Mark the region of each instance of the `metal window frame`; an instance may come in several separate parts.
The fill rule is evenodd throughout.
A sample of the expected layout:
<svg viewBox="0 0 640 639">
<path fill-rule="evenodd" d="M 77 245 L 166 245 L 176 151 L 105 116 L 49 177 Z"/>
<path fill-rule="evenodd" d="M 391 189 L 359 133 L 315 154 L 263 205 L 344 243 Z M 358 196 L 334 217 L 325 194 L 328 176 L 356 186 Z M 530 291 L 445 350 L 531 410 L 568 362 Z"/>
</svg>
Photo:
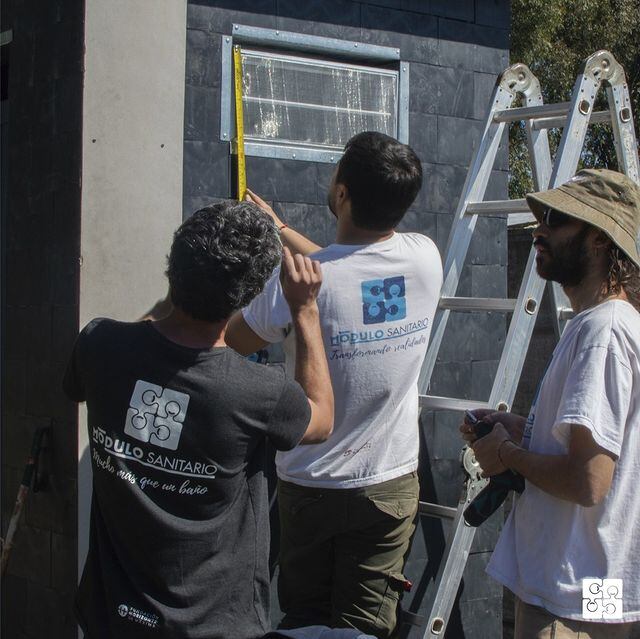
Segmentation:
<svg viewBox="0 0 640 639">
<path fill-rule="evenodd" d="M 345 60 L 345 64 L 352 65 L 357 61 L 374 63 L 398 62 L 397 137 L 402 143 L 408 143 L 409 130 L 409 79 L 410 67 L 409 63 L 400 59 L 400 49 L 359 42 L 354 42 L 277 30 L 233 24 L 231 35 L 223 35 L 221 57 L 222 70 L 221 79 L 221 103 L 220 140 L 230 142 L 235 132 L 232 80 L 232 49 L 234 44 L 245 44 L 253 48 L 263 46 L 284 49 L 283 55 L 295 57 L 295 52 L 300 52 L 336 56 Z M 333 163 L 337 162 L 342 154 L 342 150 L 283 144 L 245 141 L 245 154 L 251 156 Z"/>
</svg>

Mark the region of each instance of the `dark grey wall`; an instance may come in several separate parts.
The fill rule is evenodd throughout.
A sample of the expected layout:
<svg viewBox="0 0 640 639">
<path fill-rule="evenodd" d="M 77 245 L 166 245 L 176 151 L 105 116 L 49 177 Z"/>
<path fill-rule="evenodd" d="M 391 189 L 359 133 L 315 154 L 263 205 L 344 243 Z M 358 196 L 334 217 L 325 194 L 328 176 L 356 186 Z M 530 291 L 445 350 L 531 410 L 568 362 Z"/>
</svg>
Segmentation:
<svg viewBox="0 0 640 639">
<path fill-rule="evenodd" d="M 219 141 L 220 91 L 220 35 L 229 34 L 234 23 L 399 47 L 402 59 L 410 62 L 410 118 L 409 141 L 423 161 L 425 185 L 399 229 L 418 230 L 432 237 L 444 252 L 454 210 L 465 179 L 468 164 L 482 132 L 483 119 L 497 74 L 508 65 L 510 10 L 508 0 L 375 0 L 359 2 L 344 0 L 191 0 L 188 5 L 184 161 L 184 216 L 209 201 L 232 196 L 230 145 Z M 247 161 L 247 179 L 251 188 L 271 202 L 284 221 L 322 245 L 332 242 L 335 226 L 326 206 L 326 190 L 334 165 L 249 157 Z M 430 392 L 486 400 L 505 335 L 504 317 L 490 313 L 453 315 Z M 500 512 L 479 533 L 468 564 L 460 606 L 455 610 L 447 637 L 499 637 L 501 632 L 501 589 L 483 573 L 501 523 Z M 457 502 L 462 477 L 458 460 L 461 445 L 457 430 L 459 416 L 433 412 L 422 419 L 423 459 L 421 471 L 423 498 L 453 506 Z M 506 296 L 507 227 L 503 219 L 480 218 L 460 285 L 459 295 Z M 425 519 L 416 535 L 406 572 L 415 587 L 404 600 L 404 606 L 418 612 L 418 600 L 430 587 L 445 540 L 441 523 Z M 492 174 L 487 200 L 506 197 L 507 149 L 502 149 L 496 170 Z"/>
<path fill-rule="evenodd" d="M 77 331 L 80 223 L 81 118 L 84 2 L 56 0 L 47 2 L 7 0 L 2 3 L 2 30 L 13 29 L 9 74 L 8 173 L 8 208 L 5 213 L 4 260 L 6 266 L 3 333 L 2 408 L 2 531 L 5 535 L 35 429 L 50 425 L 53 431 L 43 458 L 49 476 L 43 491 L 29 496 L 15 540 L 7 575 L 2 584 L 2 636 L 20 639 L 76 637 L 72 606 L 77 576 L 76 529 L 77 420 L 75 407 L 63 397 L 60 386 L 64 366 Z"/>
</svg>

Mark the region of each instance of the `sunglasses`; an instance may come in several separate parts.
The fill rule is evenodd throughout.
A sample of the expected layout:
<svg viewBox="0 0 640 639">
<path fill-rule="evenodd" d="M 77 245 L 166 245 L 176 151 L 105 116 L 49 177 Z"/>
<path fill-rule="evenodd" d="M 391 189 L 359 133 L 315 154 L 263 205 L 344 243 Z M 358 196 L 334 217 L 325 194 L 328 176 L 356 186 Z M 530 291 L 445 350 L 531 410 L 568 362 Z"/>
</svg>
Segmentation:
<svg viewBox="0 0 640 639">
<path fill-rule="evenodd" d="M 572 216 L 563 213 L 548 206 L 543 212 L 540 221 L 550 228 L 557 228 L 565 225 L 575 220 Z"/>
</svg>

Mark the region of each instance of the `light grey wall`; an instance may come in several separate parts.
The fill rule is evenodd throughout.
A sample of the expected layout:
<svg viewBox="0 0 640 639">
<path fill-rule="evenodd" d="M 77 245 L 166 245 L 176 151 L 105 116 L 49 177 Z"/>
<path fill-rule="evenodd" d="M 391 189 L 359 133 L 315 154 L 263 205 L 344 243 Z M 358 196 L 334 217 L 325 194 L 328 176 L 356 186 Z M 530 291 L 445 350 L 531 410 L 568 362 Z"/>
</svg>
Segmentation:
<svg viewBox="0 0 640 639">
<path fill-rule="evenodd" d="M 172 232 L 181 221 L 186 17 L 186 0 L 86 0 L 83 135 L 80 301 L 80 327 L 99 315 L 128 320 L 139 318 L 155 301 L 166 293 L 166 282 L 163 274 Z M 78 519 L 80 571 L 86 550 L 90 468 L 86 454 L 86 418 L 83 410 L 79 424 Z"/>
</svg>

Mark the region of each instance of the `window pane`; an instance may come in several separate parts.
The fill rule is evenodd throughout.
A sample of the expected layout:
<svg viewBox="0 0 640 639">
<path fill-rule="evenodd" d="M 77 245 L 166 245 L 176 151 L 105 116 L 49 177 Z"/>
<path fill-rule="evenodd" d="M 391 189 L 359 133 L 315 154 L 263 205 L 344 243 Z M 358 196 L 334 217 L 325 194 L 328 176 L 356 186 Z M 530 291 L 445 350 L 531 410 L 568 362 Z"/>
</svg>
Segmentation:
<svg viewBox="0 0 640 639">
<path fill-rule="evenodd" d="M 397 137 L 397 91 L 398 77 L 396 72 L 379 70 L 247 51 L 243 53 L 243 101 L 245 136 L 247 140 L 272 144 L 284 144 L 341 149 L 352 135 L 363 130 L 375 130 Z"/>
</svg>

